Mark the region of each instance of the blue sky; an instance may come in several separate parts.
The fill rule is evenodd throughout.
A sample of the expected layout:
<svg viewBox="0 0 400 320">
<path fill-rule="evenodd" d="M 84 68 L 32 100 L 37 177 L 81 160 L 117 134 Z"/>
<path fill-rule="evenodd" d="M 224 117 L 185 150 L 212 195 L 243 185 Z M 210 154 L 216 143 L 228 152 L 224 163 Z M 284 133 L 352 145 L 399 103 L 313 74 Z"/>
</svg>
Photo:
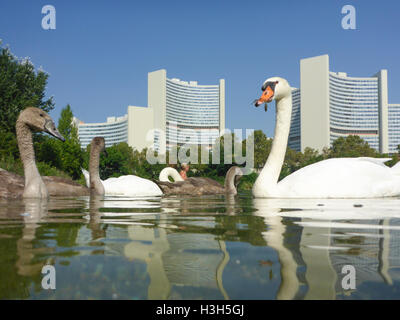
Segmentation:
<svg viewBox="0 0 400 320">
<path fill-rule="evenodd" d="M 331 71 L 345 71 L 351 76 L 369 76 L 381 69 L 388 69 L 389 103 L 400 103 L 400 43 L 399 39 L 400 23 L 400 1 L 339 0 L 233 1 L 220 0 L 182 1 L 56 1 L 0 0 L 0 37 L 4 45 L 9 45 L 13 53 L 19 57 L 30 57 L 36 67 L 41 67 L 50 74 L 46 95 L 54 95 L 57 108 L 50 114 L 57 120 L 61 110 L 67 103 L 71 104 L 75 116 L 86 122 L 104 122 L 107 116 L 126 114 L 127 105 L 147 106 L 147 73 L 162 68 L 167 69 L 167 76 L 199 81 L 199 84 L 216 84 L 220 78 L 226 79 L 226 127 L 231 128 L 244 128 L 263 129 L 269 136 L 273 136 L 274 122 L 274 107 L 267 113 L 250 105 L 251 101 L 259 96 L 262 82 L 268 77 L 279 76 L 286 78 L 292 86 L 299 87 L 299 59 L 329 53 Z M 357 30 L 344 30 L 341 26 L 341 7 L 350 3 L 356 8 Z M 42 6 L 50 4 L 56 8 L 56 30 L 45 31 L 41 28 Z"/>
</svg>

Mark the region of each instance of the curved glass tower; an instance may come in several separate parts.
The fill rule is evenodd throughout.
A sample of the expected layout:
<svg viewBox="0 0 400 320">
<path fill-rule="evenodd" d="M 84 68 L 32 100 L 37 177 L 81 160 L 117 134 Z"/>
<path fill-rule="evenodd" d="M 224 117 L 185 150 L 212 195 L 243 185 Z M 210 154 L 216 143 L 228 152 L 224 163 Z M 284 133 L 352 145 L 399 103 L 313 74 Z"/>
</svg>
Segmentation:
<svg viewBox="0 0 400 320">
<path fill-rule="evenodd" d="M 167 79 L 166 84 L 167 89 L 166 102 L 166 112 L 167 130 L 166 134 L 167 142 L 167 148 L 174 145 L 181 145 L 190 142 L 197 144 L 208 145 L 219 137 L 219 85 L 199 85 L 195 82 L 186 83 L 175 79 Z"/>
<path fill-rule="evenodd" d="M 126 114 L 125 116 L 116 118 L 117 117 L 108 117 L 107 122 L 103 123 L 88 123 L 88 124 L 78 121 L 78 133 L 80 142 L 82 148 L 86 148 L 86 146 L 90 144 L 93 138 L 100 136 L 105 138 L 106 147 L 108 147 L 121 142 L 128 142 L 128 118 Z"/>
<path fill-rule="evenodd" d="M 388 104 L 387 75 L 387 70 L 382 70 L 370 77 L 349 77 L 345 72 L 333 72 L 329 70 L 329 55 L 324 55 L 300 60 L 300 103 L 296 105 L 295 100 L 296 92 L 292 93 L 293 99 L 292 126 L 289 137 L 289 147 L 302 152 L 307 146 L 321 151 L 325 148 L 329 148 L 337 138 L 352 135 L 357 135 L 364 139 L 371 147 L 382 153 L 393 153 L 397 151 L 397 147 L 400 143 L 400 129 L 397 129 L 400 119 L 400 106 L 393 104 Z"/>
<path fill-rule="evenodd" d="M 185 81 L 175 78 L 169 79 L 166 75 L 166 71 L 164 69 L 149 73 L 149 84 L 148 101 L 149 107 L 154 108 L 155 129 L 159 129 L 160 133 L 155 133 L 155 150 L 163 150 L 164 147 L 159 136 L 161 132 L 165 133 L 165 149 L 169 151 L 172 147 L 187 144 L 203 145 L 209 148 L 219 136 L 221 131 L 225 129 L 225 82 L 222 78 L 217 85 L 200 85 L 195 81 Z"/>
<path fill-rule="evenodd" d="M 202 145 L 209 149 L 225 128 L 225 79 L 220 79 L 217 85 L 200 85 L 195 81 L 184 81 L 174 78 L 169 80 L 166 76 L 166 70 L 162 69 L 148 74 L 148 107 L 128 106 L 127 114 L 122 117 L 109 117 L 105 123 L 84 123 L 76 119 L 77 126 L 82 148 L 86 147 L 95 136 L 104 136 L 107 147 L 120 142 L 127 142 L 131 147 L 140 151 L 146 148 L 154 148 L 157 152 L 169 150 L 174 146 L 191 145 Z"/>
<path fill-rule="evenodd" d="M 378 78 L 359 78 L 349 77 L 343 73 L 339 73 L 329 72 L 329 97 L 330 111 L 329 115 L 330 125 L 330 143 L 340 137 L 345 137 L 352 134 L 358 135 L 366 141 L 374 149 L 379 150 L 379 130 L 378 97 Z"/>
</svg>

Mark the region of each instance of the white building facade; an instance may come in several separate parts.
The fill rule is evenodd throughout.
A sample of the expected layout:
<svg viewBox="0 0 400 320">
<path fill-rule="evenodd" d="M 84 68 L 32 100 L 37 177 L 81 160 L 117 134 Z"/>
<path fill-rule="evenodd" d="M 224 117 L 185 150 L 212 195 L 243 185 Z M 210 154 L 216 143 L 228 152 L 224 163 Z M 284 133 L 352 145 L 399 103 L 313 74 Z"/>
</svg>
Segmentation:
<svg viewBox="0 0 400 320">
<path fill-rule="evenodd" d="M 165 69 L 149 73 L 148 82 L 148 103 L 149 107 L 154 109 L 154 116 L 155 140 L 154 148 L 159 151 L 168 150 L 175 146 L 180 146 L 184 144 L 195 144 L 210 147 L 225 128 L 225 82 L 222 78 L 217 85 L 200 85 L 195 81 L 185 81 L 175 78 L 169 79 Z M 160 139 L 161 133 L 165 133 L 165 141 Z"/>
<path fill-rule="evenodd" d="M 343 72 L 333 72 L 329 70 L 329 55 L 319 56 L 300 60 L 300 99 L 296 98 L 298 94 L 295 89 L 292 94 L 293 98 L 292 126 L 289 137 L 289 147 L 302 152 L 307 146 L 321 151 L 325 147 L 330 147 L 337 138 L 352 135 L 357 135 L 364 139 L 373 148 L 382 153 L 392 153 L 397 152 L 397 147 L 400 143 L 400 130 L 398 126 L 400 118 L 400 108 L 398 104 L 388 104 L 387 75 L 387 70 L 382 70 L 370 77 L 351 77 Z"/>
<path fill-rule="evenodd" d="M 79 136 L 82 148 L 86 148 L 94 136 L 101 136 L 105 138 L 107 147 L 117 143 L 124 142 L 128 143 L 131 147 L 140 151 L 144 148 L 151 148 L 163 153 L 175 146 L 180 146 L 184 144 L 200 144 L 209 148 L 220 135 L 225 128 L 225 79 L 220 79 L 217 85 L 200 85 L 195 81 L 184 81 L 174 78 L 168 80 L 166 70 L 162 69 L 148 74 L 148 107 L 128 106 L 127 114 L 121 117 L 109 117 L 105 123 L 91 123 L 87 124 L 77 119 Z"/>
<path fill-rule="evenodd" d="M 86 148 L 91 142 L 94 137 L 100 136 L 105 138 L 106 147 L 122 142 L 128 142 L 128 116 L 126 115 L 121 117 L 108 117 L 106 123 L 85 123 L 75 118 L 75 121 L 78 125 L 78 133 L 80 142 L 82 148 Z"/>
</svg>

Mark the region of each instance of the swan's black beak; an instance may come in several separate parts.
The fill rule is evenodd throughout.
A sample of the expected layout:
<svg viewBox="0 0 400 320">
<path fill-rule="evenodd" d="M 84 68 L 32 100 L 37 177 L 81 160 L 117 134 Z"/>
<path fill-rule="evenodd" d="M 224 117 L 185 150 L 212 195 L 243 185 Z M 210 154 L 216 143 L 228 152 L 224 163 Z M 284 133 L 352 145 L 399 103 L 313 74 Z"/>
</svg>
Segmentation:
<svg viewBox="0 0 400 320">
<path fill-rule="evenodd" d="M 260 102 L 259 104 L 258 99 L 257 99 L 253 101 L 253 104 L 257 107 L 258 107 L 263 104 L 261 103 Z M 264 107 L 266 112 L 267 112 L 268 107 L 267 103 L 264 103 Z"/>
<path fill-rule="evenodd" d="M 47 120 L 45 124 L 45 129 L 44 131 L 58 139 L 64 142 L 65 142 L 65 139 L 60 133 L 56 127 L 53 121 L 51 120 Z"/>
</svg>

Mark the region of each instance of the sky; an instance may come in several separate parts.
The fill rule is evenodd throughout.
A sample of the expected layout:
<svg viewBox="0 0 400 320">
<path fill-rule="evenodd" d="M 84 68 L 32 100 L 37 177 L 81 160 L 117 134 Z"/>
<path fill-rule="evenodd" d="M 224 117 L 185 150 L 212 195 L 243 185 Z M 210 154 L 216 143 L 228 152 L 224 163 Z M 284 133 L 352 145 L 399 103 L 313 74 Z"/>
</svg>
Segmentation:
<svg viewBox="0 0 400 320">
<path fill-rule="evenodd" d="M 0 0 L 0 37 L 3 46 L 9 46 L 13 54 L 20 58 L 29 57 L 36 68 L 42 67 L 49 75 L 46 96 L 54 96 L 55 108 L 50 115 L 57 120 L 62 108 L 70 104 L 75 116 L 85 122 L 105 122 L 108 116 L 121 116 L 126 113 L 128 105 L 147 106 L 147 73 L 163 68 L 167 70 L 167 77 L 197 81 L 201 84 L 217 84 L 222 77 L 226 82 L 226 127 L 232 129 L 262 129 L 268 136 L 272 136 L 275 124 L 275 108 L 270 108 L 266 114 L 261 107 L 257 109 L 250 103 L 260 96 L 262 81 L 273 76 L 279 76 L 287 79 L 292 86 L 299 87 L 299 71 L 300 59 L 324 54 L 330 55 L 330 70 L 347 72 L 349 76 L 362 77 L 371 76 L 381 69 L 388 69 L 389 103 L 400 103 L 400 1 L 395 0 L 373 1 L 368 0 L 236 1 L 219 0 L 183 1 L 80 1 L 50 0 L 42 1 Z M 44 30 L 41 25 L 43 5 L 53 5 L 56 10 L 56 30 Z M 356 8 L 356 30 L 346 30 L 342 28 L 342 7 L 349 4 Z"/>
</svg>

